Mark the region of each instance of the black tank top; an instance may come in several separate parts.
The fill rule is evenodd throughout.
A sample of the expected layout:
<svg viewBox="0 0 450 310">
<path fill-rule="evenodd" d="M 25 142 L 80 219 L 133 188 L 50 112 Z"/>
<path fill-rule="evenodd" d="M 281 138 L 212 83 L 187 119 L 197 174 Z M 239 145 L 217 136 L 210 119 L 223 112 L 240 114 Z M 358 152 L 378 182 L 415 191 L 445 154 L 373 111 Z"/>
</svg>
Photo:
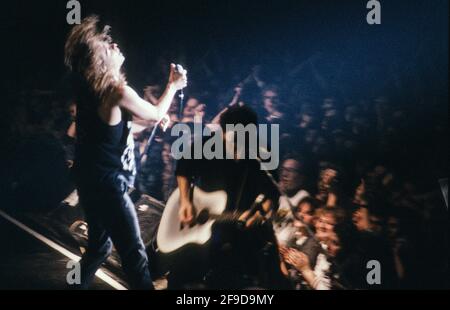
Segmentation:
<svg viewBox="0 0 450 310">
<path fill-rule="evenodd" d="M 98 113 L 99 101 L 88 89 L 85 83 L 79 83 L 77 94 L 77 140 L 76 144 L 74 169 L 77 180 L 84 184 L 92 184 L 117 185 L 117 177 L 125 180 L 128 186 L 133 186 L 136 173 L 136 168 L 134 154 L 134 141 L 131 132 L 131 117 L 126 111 L 122 110 L 122 120 L 116 125 L 112 126 L 105 123 L 100 117 Z"/>
</svg>

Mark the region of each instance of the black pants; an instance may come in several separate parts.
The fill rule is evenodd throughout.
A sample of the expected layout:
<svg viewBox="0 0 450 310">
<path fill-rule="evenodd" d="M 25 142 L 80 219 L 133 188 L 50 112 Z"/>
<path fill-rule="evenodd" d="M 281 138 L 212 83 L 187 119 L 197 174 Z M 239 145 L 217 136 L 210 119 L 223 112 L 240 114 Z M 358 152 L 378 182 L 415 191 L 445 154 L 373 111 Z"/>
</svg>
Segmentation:
<svg viewBox="0 0 450 310">
<path fill-rule="evenodd" d="M 169 277 L 169 289 L 243 289 L 251 287 L 262 287 L 268 289 L 282 289 L 287 287 L 286 282 L 281 274 L 279 256 L 274 234 L 270 223 L 249 228 L 244 228 L 233 222 L 216 222 L 212 228 L 212 237 L 204 246 L 192 245 L 186 246 L 176 254 L 177 260 L 171 270 Z"/>
<path fill-rule="evenodd" d="M 88 248 L 81 260 L 81 288 L 86 289 L 92 281 L 96 271 L 111 253 L 113 243 L 121 259 L 123 269 L 127 277 L 131 289 L 153 289 L 153 286 L 148 266 L 148 259 L 141 236 L 136 212 L 133 204 L 127 193 L 127 187 L 125 182 L 119 174 L 110 182 L 95 185 L 78 182 L 80 202 L 84 209 L 88 226 Z"/>
</svg>

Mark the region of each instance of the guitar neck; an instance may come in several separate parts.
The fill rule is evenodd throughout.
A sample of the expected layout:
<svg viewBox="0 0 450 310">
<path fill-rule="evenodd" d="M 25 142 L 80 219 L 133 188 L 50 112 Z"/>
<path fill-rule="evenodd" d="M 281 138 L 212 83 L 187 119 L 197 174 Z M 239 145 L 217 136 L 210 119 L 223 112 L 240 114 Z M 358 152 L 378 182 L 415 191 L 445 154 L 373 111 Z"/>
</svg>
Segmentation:
<svg viewBox="0 0 450 310">
<path fill-rule="evenodd" d="M 232 221 L 238 221 L 240 217 L 241 217 L 243 213 L 225 212 L 227 213 L 219 214 L 212 214 L 208 215 L 208 220 L 223 221 L 223 222 Z M 199 218 L 201 216 L 200 214 Z"/>
</svg>

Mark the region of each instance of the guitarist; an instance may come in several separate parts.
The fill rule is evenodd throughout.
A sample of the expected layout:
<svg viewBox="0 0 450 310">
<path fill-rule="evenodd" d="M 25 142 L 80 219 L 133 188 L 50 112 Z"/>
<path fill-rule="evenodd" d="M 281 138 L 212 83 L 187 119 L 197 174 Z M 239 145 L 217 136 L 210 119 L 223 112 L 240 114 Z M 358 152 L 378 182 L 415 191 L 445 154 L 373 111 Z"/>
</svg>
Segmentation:
<svg viewBox="0 0 450 310">
<path fill-rule="evenodd" d="M 233 159 L 182 159 L 177 162 L 176 174 L 178 186 L 180 190 L 180 204 L 179 215 L 181 223 L 185 225 L 194 225 L 196 216 L 191 200 L 191 185 L 193 184 L 208 192 L 223 190 L 227 193 L 227 199 L 226 212 L 242 214 L 239 219 L 243 229 L 237 229 L 235 225 L 226 225 L 217 222 L 213 227 L 213 232 L 209 254 L 209 263 L 212 267 L 214 276 L 214 283 L 209 285 L 218 288 L 234 288 L 241 285 L 237 279 L 244 273 L 250 272 L 247 268 L 257 265 L 252 256 L 258 249 L 257 239 L 264 238 L 261 233 L 255 233 L 258 229 L 252 229 L 260 226 L 254 224 L 263 222 L 271 216 L 272 210 L 272 202 L 278 200 L 278 193 L 260 168 L 260 163 L 256 160 L 240 159 L 236 151 L 228 149 L 230 133 L 225 131 L 227 124 L 234 125 L 241 124 L 245 127 L 250 124 L 257 125 L 257 117 L 255 112 L 247 106 L 234 105 L 227 109 L 220 117 L 220 124 L 223 134 L 222 139 L 225 150 L 233 152 Z M 257 212 L 251 207 L 260 193 L 264 195 L 265 199 Z"/>
</svg>

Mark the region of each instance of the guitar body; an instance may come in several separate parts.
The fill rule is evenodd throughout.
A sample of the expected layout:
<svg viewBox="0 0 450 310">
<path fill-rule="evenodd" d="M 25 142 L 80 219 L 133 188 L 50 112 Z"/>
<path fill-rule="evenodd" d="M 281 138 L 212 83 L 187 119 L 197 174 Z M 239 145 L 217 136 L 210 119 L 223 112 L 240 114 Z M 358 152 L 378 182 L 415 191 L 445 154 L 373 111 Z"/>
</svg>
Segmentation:
<svg viewBox="0 0 450 310">
<path fill-rule="evenodd" d="M 156 256 L 158 268 L 161 274 L 170 271 L 169 285 L 173 289 L 179 289 L 184 287 L 179 283 L 201 283 L 211 288 L 222 288 L 231 287 L 244 288 L 258 283 L 264 287 L 283 287 L 279 284 L 285 281 L 280 270 L 279 255 L 273 231 L 266 225 L 259 225 L 238 233 L 234 230 L 230 235 L 233 247 L 222 252 L 216 248 L 213 256 L 210 248 L 206 243 L 212 238 L 212 226 L 217 221 L 228 223 L 236 221 L 236 214 L 227 215 L 225 211 L 227 200 L 227 195 L 224 191 L 206 192 L 194 186 L 192 200 L 197 218 L 201 217 L 200 213 L 208 213 L 204 221 L 197 221 L 192 227 L 185 225 L 182 229 L 179 217 L 179 204 L 180 192 L 177 188 L 170 197 L 163 212 L 157 235 L 157 243 L 159 251 Z M 228 268 L 222 269 L 222 266 L 232 266 L 233 273 Z"/>
<path fill-rule="evenodd" d="M 211 237 L 211 229 L 216 217 L 224 213 L 227 201 L 227 196 L 224 191 L 206 192 L 195 186 L 193 192 L 193 204 L 196 215 L 206 211 L 212 216 L 203 223 L 197 223 L 192 227 L 185 225 L 183 228 L 179 219 L 179 205 L 180 193 L 178 187 L 172 194 L 168 200 L 162 216 L 157 235 L 157 242 L 159 250 L 165 254 L 173 253 L 187 245 L 191 244 L 204 245 Z"/>
</svg>

